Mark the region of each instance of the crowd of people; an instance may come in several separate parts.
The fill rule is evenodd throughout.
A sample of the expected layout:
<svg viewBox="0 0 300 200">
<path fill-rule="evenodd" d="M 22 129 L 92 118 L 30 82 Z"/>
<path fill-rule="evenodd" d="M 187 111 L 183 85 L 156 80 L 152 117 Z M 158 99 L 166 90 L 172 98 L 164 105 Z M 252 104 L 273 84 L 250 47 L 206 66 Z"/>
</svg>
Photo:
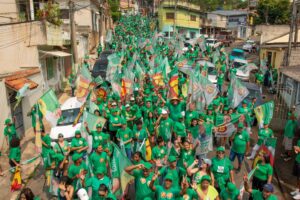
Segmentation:
<svg viewBox="0 0 300 200">
<path fill-rule="evenodd" d="M 165 200 L 169 199 L 232 200 L 241 199 L 246 191 L 253 200 L 274 200 L 279 198 L 274 194 L 272 158 L 275 154 L 275 149 L 267 146 L 268 151 L 259 151 L 268 138 L 273 138 L 274 134 L 267 120 L 262 124 L 257 124 L 254 110 L 257 105 L 256 98 L 246 100 L 244 96 L 237 104 L 236 98 L 229 97 L 234 87 L 236 68 L 230 68 L 225 48 L 213 49 L 205 44 L 205 39 L 201 38 L 189 45 L 187 51 L 182 51 L 183 40 L 179 35 L 170 40 L 165 39 L 155 32 L 155 22 L 143 16 L 123 16 L 116 25 L 111 41 L 107 41 L 107 48 L 113 49 L 115 53 L 110 57 L 106 81 L 97 86 L 105 90 L 105 95 L 98 95 L 93 103 L 98 106 L 91 113 L 106 119 L 106 124 L 97 123 L 92 131 L 87 121 L 81 125 L 85 128 L 76 131 L 75 136 L 70 143 L 64 139 L 64 133 L 59 134 L 55 146 L 51 145 L 51 139 L 42 126 L 41 130 L 43 166 L 59 183 L 55 193 L 59 200 L 84 199 L 123 199 Z M 297 117 L 294 109 L 289 113 L 287 125 L 284 132 L 284 145 L 286 152 L 282 155 L 286 161 L 291 160 L 294 151 L 296 155 L 294 172 L 298 181 L 297 190 L 292 193 L 294 199 L 300 199 L 300 140 L 293 146 Z M 10 148 L 9 158 L 11 167 L 19 166 L 21 157 L 20 144 L 12 121 L 7 119 L 4 133 Z M 208 66 L 199 64 L 199 59 L 214 63 L 217 76 L 217 88 L 208 81 Z M 116 148 L 130 161 L 116 176 L 113 161 L 124 162 L 115 155 Z M 228 123 L 234 124 L 234 131 L 229 135 L 215 137 L 220 127 Z M 250 176 L 241 172 L 245 156 L 254 162 Z M 253 133 L 253 126 L 258 126 L 258 140 L 251 152 L 250 138 Z M 206 93 L 201 89 L 194 88 L 199 83 L 212 88 Z M 76 96 L 76 88 L 74 84 L 75 74 L 70 79 L 72 94 Z M 237 183 L 235 176 L 243 176 L 243 184 Z M 123 187 L 126 176 L 131 177 L 127 186 Z M 182 70 L 186 65 L 191 66 L 190 73 Z M 231 84 L 227 84 L 225 80 L 228 74 L 231 76 Z M 87 141 L 86 133 L 92 137 L 92 145 Z M 91 112 L 91 106 L 87 102 L 85 109 Z M 34 110 L 30 115 L 36 125 Z M 112 56 L 119 62 L 112 61 Z M 89 64 L 82 66 L 89 69 Z M 102 45 L 98 52 L 99 55 L 102 50 Z M 21 198 L 22 199 L 34 199 L 30 197 Z M 203 147 L 208 140 L 207 147 Z"/>
</svg>

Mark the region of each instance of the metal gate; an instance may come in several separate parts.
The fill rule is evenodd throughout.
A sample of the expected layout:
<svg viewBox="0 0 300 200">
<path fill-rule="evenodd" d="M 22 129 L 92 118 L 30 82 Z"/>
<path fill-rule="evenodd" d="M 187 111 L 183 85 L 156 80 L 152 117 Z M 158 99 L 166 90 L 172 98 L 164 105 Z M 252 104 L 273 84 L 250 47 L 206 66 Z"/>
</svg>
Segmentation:
<svg viewBox="0 0 300 200">
<path fill-rule="evenodd" d="M 21 138 L 24 136 L 24 125 L 23 118 L 22 103 L 21 103 L 17 106 L 15 110 L 14 109 L 15 106 L 17 102 L 15 97 L 17 93 L 13 91 L 10 96 L 9 98 L 11 111 L 11 116 L 16 118 L 15 121 L 15 125 L 18 136 Z"/>
</svg>

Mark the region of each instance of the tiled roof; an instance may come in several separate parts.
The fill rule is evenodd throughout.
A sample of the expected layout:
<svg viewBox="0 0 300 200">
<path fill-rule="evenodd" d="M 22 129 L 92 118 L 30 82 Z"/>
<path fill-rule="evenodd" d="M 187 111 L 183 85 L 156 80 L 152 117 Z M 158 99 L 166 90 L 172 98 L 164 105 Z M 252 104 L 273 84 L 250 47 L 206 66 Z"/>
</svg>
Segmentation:
<svg viewBox="0 0 300 200">
<path fill-rule="evenodd" d="M 37 83 L 27 78 L 29 76 L 36 74 L 40 72 L 40 69 L 38 68 L 32 68 L 30 69 L 22 70 L 14 72 L 5 77 L 5 84 L 10 88 L 17 91 L 23 87 L 24 85 L 24 84 L 28 83 L 30 84 L 29 88 L 32 89 L 36 88 L 38 85 Z"/>
</svg>

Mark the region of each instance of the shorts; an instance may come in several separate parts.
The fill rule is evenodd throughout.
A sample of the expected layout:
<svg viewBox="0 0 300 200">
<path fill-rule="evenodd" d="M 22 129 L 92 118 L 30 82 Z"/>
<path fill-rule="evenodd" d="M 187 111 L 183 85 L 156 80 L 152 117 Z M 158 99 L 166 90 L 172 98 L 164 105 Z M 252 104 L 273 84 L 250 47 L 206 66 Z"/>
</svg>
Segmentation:
<svg viewBox="0 0 300 200">
<path fill-rule="evenodd" d="M 235 152 L 231 150 L 230 152 L 229 159 L 233 162 L 235 159 L 236 156 L 238 160 L 238 162 L 240 165 L 244 159 L 244 154 L 240 154 Z"/>
<path fill-rule="evenodd" d="M 293 138 L 289 138 L 285 136 L 284 137 L 282 145 L 284 146 L 285 150 L 290 151 L 292 150 L 293 146 Z"/>
<path fill-rule="evenodd" d="M 297 180 L 300 180 L 300 163 L 295 162 L 294 164 L 293 171 L 293 175 L 297 177 Z"/>
</svg>

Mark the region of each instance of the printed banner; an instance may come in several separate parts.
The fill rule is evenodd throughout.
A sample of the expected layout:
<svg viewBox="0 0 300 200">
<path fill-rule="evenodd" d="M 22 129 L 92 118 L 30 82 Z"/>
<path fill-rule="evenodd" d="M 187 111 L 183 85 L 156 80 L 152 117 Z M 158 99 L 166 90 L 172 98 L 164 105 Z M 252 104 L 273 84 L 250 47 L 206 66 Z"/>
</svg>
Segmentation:
<svg viewBox="0 0 300 200">
<path fill-rule="evenodd" d="M 230 137 L 236 130 L 236 126 L 235 128 L 234 124 L 230 123 L 227 123 L 227 124 L 216 127 L 215 132 L 215 137 Z"/>
</svg>

